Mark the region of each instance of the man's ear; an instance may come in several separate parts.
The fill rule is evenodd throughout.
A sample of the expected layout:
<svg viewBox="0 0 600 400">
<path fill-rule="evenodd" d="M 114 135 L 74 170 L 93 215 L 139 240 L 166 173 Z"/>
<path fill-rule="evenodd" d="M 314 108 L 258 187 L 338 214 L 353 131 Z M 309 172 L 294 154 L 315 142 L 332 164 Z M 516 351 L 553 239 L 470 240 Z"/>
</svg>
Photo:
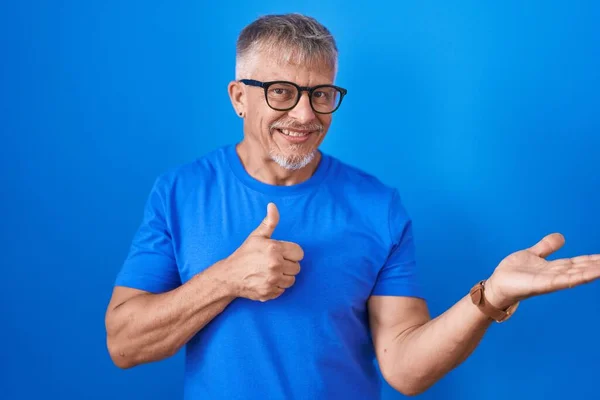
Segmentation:
<svg viewBox="0 0 600 400">
<path fill-rule="evenodd" d="M 231 81 L 228 86 L 228 91 L 231 102 L 234 109 L 238 116 L 244 117 L 246 112 L 246 96 L 244 88 L 243 89 L 242 84 L 236 81 Z"/>
</svg>

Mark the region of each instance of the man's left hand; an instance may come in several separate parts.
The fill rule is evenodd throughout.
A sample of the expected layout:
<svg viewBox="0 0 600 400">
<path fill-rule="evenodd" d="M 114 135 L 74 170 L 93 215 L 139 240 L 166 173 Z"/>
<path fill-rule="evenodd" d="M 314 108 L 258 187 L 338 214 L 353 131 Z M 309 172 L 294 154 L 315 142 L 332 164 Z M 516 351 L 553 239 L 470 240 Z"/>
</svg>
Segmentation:
<svg viewBox="0 0 600 400">
<path fill-rule="evenodd" d="M 520 300 L 539 295 L 577 286 L 600 278 L 600 254 L 579 256 L 548 261 L 544 259 L 562 247 L 565 242 L 564 238 L 561 234 L 555 233 L 545 237 L 532 247 L 509 255 L 499 264 L 492 275 L 485 283 L 485 295 L 488 301 L 497 308 L 504 309 Z"/>
</svg>

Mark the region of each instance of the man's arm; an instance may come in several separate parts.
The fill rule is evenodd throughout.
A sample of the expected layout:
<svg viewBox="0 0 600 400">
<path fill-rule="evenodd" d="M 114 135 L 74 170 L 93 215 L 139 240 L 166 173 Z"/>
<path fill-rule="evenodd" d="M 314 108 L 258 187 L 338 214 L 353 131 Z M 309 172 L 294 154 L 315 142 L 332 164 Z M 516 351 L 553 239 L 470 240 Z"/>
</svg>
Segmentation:
<svg viewBox="0 0 600 400">
<path fill-rule="evenodd" d="M 418 298 L 383 296 L 373 296 L 369 301 L 370 320 L 374 344 L 382 373 L 391 386 L 408 395 L 418 394 L 424 391 L 467 358 L 477 346 L 492 321 L 466 296 L 437 318 L 430 320 L 425 302 Z M 581 285 L 600 278 L 600 254 L 546 261 L 545 258 L 563 246 L 564 238 L 559 233 L 547 236 L 530 248 L 513 253 L 503 260 L 485 284 L 485 297 L 489 303 L 500 309 L 505 309 L 516 302 L 535 296 Z"/>
<path fill-rule="evenodd" d="M 416 395 L 426 390 L 468 357 L 477 346 L 492 321 L 474 306 L 468 297 L 463 298 L 451 308 L 431 321 L 425 301 L 419 298 L 387 296 L 373 296 L 369 301 L 370 324 L 376 353 L 383 376 L 390 385 L 405 395 Z"/>
<path fill-rule="evenodd" d="M 216 263 L 177 288 L 167 292 L 156 294 L 121 286 L 116 286 L 105 316 L 108 349 L 114 363 L 121 368 L 128 368 L 143 363 L 160 360 L 173 355 L 199 331 L 218 315 L 237 297 L 264 302 L 278 297 L 295 283 L 295 277 L 300 271 L 299 261 L 304 257 L 303 249 L 295 243 L 272 240 L 271 236 L 279 221 L 279 214 L 275 204 L 268 204 L 267 215 L 236 251 L 228 257 Z"/>
<path fill-rule="evenodd" d="M 145 291 L 119 286 L 115 287 L 105 317 L 108 349 L 113 362 L 121 368 L 129 368 L 140 364 L 159 360 L 172 356 L 199 331 L 226 308 L 234 298 L 231 288 L 223 278 L 222 263 L 217 263 L 194 277 L 183 285 L 171 291 L 159 294 L 152 294 Z"/>
</svg>

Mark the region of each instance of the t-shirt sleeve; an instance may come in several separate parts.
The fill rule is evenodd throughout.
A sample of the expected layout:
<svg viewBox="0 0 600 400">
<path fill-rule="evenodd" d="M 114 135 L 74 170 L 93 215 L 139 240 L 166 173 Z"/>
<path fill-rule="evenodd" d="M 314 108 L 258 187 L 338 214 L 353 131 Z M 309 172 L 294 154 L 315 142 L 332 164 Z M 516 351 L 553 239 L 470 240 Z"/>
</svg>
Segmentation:
<svg viewBox="0 0 600 400">
<path fill-rule="evenodd" d="M 398 191 L 394 190 L 389 210 L 389 231 L 391 238 L 391 249 L 387 259 L 380 271 L 375 285 L 371 295 L 406 296 L 423 298 L 423 293 L 418 278 L 415 245 L 413 234 L 412 221 L 401 201 Z"/>
<path fill-rule="evenodd" d="M 164 180 L 157 178 L 146 202 L 141 223 L 134 236 L 127 256 L 115 281 L 115 286 L 124 286 L 155 293 L 162 293 L 173 289 L 182 284 L 175 259 L 171 234 L 167 222 L 166 201 L 168 188 Z"/>
</svg>

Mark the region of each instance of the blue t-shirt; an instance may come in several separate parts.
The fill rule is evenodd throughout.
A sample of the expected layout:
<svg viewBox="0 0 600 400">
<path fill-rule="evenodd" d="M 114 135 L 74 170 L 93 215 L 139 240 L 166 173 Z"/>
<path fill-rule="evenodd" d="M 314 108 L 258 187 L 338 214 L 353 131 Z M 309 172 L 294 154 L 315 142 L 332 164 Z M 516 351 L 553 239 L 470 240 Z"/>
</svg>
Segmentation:
<svg viewBox="0 0 600 400">
<path fill-rule="evenodd" d="M 316 171 L 308 180 L 293 186 L 274 186 L 257 181 L 246 172 L 233 144 L 215 150 L 191 163 L 175 168 L 157 179 L 147 202 L 142 223 L 134 238 L 130 251 L 115 284 L 157 293 L 172 290 L 236 250 L 265 217 L 268 203 L 273 201 L 278 207 L 280 220 L 272 239 L 296 242 L 304 251 L 304 257 L 294 285 L 278 298 L 265 302 L 237 298 L 186 344 L 185 400 L 240 399 L 375 399 L 379 397 L 381 382 L 375 364 L 375 356 L 369 328 L 367 301 L 371 295 L 422 296 L 417 280 L 414 245 L 410 220 L 402 204 L 397 190 L 382 184 L 379 180 L 324 153 Z"/>
</svg>

